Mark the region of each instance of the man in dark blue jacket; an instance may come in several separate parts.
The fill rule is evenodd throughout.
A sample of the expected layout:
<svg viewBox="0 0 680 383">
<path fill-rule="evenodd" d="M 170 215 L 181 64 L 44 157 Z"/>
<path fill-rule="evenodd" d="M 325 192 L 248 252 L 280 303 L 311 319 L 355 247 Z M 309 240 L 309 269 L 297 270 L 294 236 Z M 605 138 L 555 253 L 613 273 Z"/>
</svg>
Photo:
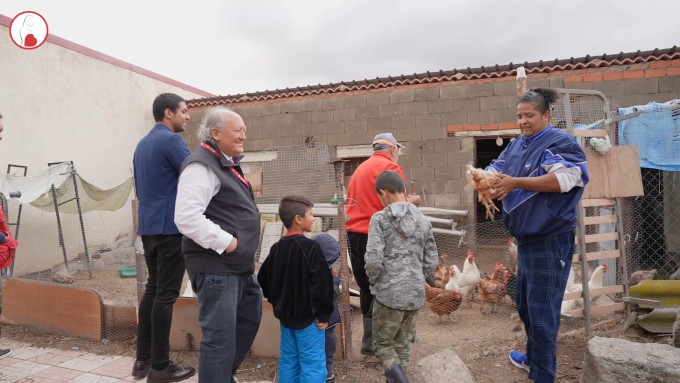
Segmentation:
<svg viewBox="0 0 680 383">
<path fill-rule="evenodd" d="M 147 382 L 176 382 L 192 376 L 195 372 L 193 368 L 185 368 L 172 363 L 169 358 L 169 338 L 174 304 L 179 294 L 185 269 L 184 259 L 181 250 L 182 236 L 174 223 L 174 214 L 179 174 L 182 163 L 190 154 L 187 144 L 179 134 L 186 129 L 186 122 L 190 120 L 186 104 L 180 96 L 169 93 L 158 95 L 153 104 L 153 113 L 156 123 L 152 130 L 139 142 L 134 154 L 134 176 L 136 192 L 139 203 L 138 214 L 138 233 L 142 239 L 148 272 L 148 279 L 145 292 L 139 307 L 137 358 L 133 367 L 132 376 L 140 379 L 148 376 Z"/>
</svg>

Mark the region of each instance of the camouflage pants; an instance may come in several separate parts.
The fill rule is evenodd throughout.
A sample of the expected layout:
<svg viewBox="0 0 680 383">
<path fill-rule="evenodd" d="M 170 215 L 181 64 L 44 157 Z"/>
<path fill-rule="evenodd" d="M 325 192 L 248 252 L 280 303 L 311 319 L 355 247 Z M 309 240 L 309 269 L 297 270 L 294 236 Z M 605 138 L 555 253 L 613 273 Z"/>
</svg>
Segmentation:
<svg viewBox="0 0 680 383">
<path fill-rule="evenodd" d="M 373 344 L 375 355 L 381 362 L 384 369 L 388 370 L 399 364 L 406 370 L 410 357 L 410 344 L 414 338 L 416 329 L 416 321 L 419 310 L 407 311 L 397 310 L 385 306 L 376 300 L 373 301 Z"/>
</svg>

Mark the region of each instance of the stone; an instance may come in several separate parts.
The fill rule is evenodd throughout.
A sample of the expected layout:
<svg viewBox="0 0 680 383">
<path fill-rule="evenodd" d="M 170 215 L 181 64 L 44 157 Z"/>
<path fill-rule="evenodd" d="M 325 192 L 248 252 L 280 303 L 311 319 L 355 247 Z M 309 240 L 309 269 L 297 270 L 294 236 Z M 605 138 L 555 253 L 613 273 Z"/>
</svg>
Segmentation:
<svg viewBox="0 0 680 383">
<path fill-rule="evenodd" d="M 588 343 L 585 355 L 580 382 L 585 383 L 670 382 L 680 382 L 680 350 L 669 345 L 650 343 L 637 343 L 615 338 L 594 337 Z"/>
<path fill-rule="evenodd" d="M 414 378 L 413 381 L 421 383 L 439 383 L 443 382 L 452 383 L 470 383 L 474 382 L 473 375 L 454 350 L 448 349 L 444 350 L 424 358 L 419 361 L 413 373 Z"/>
</svg>

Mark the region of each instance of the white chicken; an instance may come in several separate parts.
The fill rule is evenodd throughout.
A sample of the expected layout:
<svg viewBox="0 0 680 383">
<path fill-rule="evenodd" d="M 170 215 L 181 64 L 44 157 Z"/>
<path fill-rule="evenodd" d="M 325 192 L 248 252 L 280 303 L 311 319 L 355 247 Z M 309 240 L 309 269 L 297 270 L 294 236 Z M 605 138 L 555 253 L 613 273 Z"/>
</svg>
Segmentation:
<svg viewBox="0 0 680 383">
<path fill-rule="evenodd" d="M 445 290 L 456 290 L 460 291 L 460 288 L 455 278 L 455 276 L 460 274 L 460 271 L 456 271 L 457 267 L 455 265 L 450 267 L 450 277 L 451 277 L 444 287 Z"/>
<path fill-rule="evenodd" d="M 571 292 L 575 291 L 575 279 L 574 275 L 573 268 L 570 268 L 570 270 L 565 290 L 565 294 Z M 576 305 L 576 300 L 563 300 L 561 307 L 561 313 L 563 314 L 574 309 Z"/>
<path fill-rule="evenodd" d="M 592 274 L 589 280 L 588 285 L 589 292 L 595 289 L 598 289 L 604 287 L 604 276 L 608 269 L 608 264 L 602 264 L 595 269 Z M 583 290 L 582 284 L 574 284 L 572 292 L 578 292 Z M 580 298 L 574 301 L 580 306 L 583 306 L 583 300 Z M 590 302 L 593 302 L 598 298 L 591 295 L 590 298 Z"/>
<path fill-rule="evenodd" d="M 612 147 L 609 136 L 607 135 L 603 138 L 598 138 L 594 137 L 589 140 L 590 144 L 596 152 L 602 155 L 606 154 L 608 152 L 612 149 Z"/>
<path fill-rule="evenodd" d="M 460 278 L 456 278 L 456 282 L 459 286 L 464 300 L 467 299 L 469 305 L 478 282 L 481 278 L 481 275 L 475 261 L 475 256 L 472 250 L 468 250 L 466 261 L 464 263 L 463 269 L 462 273 L 456 273 L 456 276 L 460 274 Z"/>
</svg>

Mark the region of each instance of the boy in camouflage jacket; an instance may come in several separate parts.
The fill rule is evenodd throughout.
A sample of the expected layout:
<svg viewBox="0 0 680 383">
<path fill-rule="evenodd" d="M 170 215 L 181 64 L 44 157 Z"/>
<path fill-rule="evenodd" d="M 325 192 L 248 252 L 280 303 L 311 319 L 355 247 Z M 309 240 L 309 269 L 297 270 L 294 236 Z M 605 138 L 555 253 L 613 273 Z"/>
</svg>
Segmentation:
<svg viewBox="0 0 680 383">
<path fill-rule="evenodd" d="M 438 262 L 438 255 L 430 222 L 422 215 L 416 206 L 406 201 L 405 194 L 405 186 L 401 177 L 397 172 L 388 170 L 380 173 L 375 182 L 375 189 L 384 208 L 372 216 L 369 227 L 367 248 L 365 256 L 367 274 L 375 300 L 373 307 L 373 343 L 375 354 L 381 361 L 388 382 L 408 382 L 405 371 L 410 358 L 410 345 L 415 333 L 415 327 L 418 311 L 425 303 L 425 276 L 430 274 L 435 268 Z"/>
</svg>

